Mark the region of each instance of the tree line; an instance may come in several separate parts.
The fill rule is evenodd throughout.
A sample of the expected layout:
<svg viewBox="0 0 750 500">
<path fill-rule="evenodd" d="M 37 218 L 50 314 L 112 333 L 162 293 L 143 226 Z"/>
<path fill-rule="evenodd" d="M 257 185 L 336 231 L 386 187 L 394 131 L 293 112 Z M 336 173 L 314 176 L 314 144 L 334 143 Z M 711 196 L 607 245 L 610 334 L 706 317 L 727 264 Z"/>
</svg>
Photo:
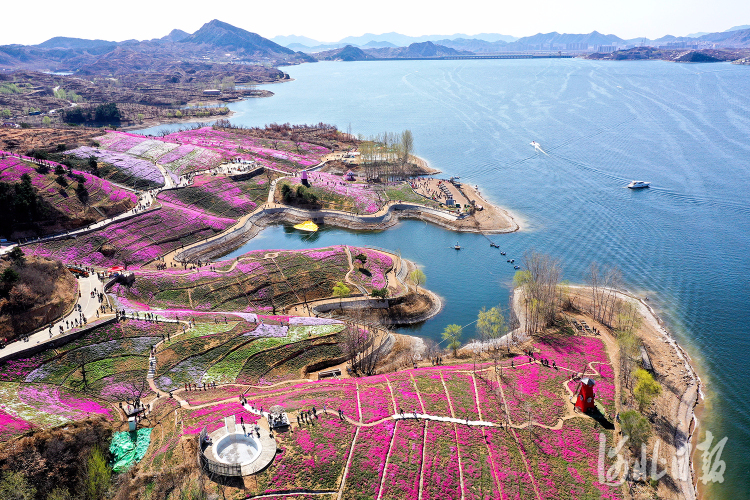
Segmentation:
<svg viewBox="0 0 750 500">
<path fill-rule="evenodd" d="M 389 179 L 406 176 L 408 172 L 407 167 L 414 149 L 414 140 L 412 132 L 407 129 L 400 133 L 386 132 L 367 137 L 360 135 L 358 149 L 365 174 L 367 179 Z"/>
</svg>

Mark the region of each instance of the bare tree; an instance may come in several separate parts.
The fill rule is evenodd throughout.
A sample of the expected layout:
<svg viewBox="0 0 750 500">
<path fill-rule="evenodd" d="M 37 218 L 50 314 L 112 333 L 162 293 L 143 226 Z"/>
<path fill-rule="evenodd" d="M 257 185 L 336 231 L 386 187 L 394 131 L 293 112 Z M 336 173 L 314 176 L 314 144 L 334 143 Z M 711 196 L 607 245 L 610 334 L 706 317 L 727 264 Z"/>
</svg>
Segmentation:
<svg viewBox="0 0 750 500">
<path fill-rule="evenodd" d="M 551 324 L 560 308 L 560 294 L 558 289 L 560 284 L 562 273 L 559 261 L 548 256 L 532 250 L 525 254 L 524 261 L 527 270 L 517 272 L 514 278 L 514 285 L 522 289 L 524 294 L 523 299 L 525 314 L 524 328 L 527 333 L 533 333 Z"/>
<path fill-rule="evenodd" d="M 346 327 L 343 332 L 344 344 L 344 350 L 349 360 L 349 364 L 353 373 L 357 375 L 369 376 L 375 374 L 375 370 L 378 363 L 386 353 L 385 346 L 388 344 L 389 332 L 379 332 L 373 325 L 361 325 L 355 322 L 347 322 Z"/>
<path fill-rule="evenodd" d="M 622 284 L 622 273 L 617 267 L 605 267 L 602 270 L 596 262 L 592 262 L 589 268 L 587 280 L 590 286 L 591 298 L 591 313 L 595 320 L 610 327 L 612 327 L 620 305 L 617 300 L 617 290 L 621 288 Z"/>
</svg>

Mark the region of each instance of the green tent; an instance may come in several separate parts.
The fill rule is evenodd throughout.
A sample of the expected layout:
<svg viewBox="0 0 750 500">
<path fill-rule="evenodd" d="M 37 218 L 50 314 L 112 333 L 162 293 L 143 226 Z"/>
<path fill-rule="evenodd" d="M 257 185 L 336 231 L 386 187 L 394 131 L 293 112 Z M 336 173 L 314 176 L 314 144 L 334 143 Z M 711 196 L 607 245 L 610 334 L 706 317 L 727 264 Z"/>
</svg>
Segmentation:
<svg viewBox="0 0 750 500">
<path fill-rule="evenodd" d="M 119 432 L 114 434 L 110 447 L 110 451 L 114 457 L 113 471 L 117 473 L 122 472 L 128 469 L 135 463 L 139 462 L 145 454 L 149 446 L 152 428 L 141 428 L 136 431 L 124 432 Z"/>
</svg>

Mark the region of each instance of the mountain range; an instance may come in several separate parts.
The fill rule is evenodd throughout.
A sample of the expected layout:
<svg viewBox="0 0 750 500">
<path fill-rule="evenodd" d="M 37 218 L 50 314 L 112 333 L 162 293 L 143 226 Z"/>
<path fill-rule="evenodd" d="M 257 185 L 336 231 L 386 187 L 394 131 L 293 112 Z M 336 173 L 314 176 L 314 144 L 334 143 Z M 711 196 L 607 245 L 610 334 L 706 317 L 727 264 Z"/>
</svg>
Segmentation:
<svg viewBox="0 0 750 500">
<path fill-rule="evenodd" d="M 242 63 L 264 61 L 277 65 L 316 61 L 311 56 L 280 45 L 259 35 L 218 20 L 212 20 L 192 34 L 176 29 L 164 37 L 150 40 L 128 40 L 120 42 L 63 37 L 55 37 L 37 45 L 10 45 L 0 46 L 0 69 L 23 69 L 112 75 L 137 71 L 159 71 L 166 66 L 187 62 Z"/>
<path fill-rule="evenodd" d="M 521 38 L 493 33 L 483 33 L 471 36 L 462 34 L 412 37 L 396 33 L 370 34 L 345 38 L 334 44 L 321 45 L 314 39 L 292 35 L 267 39 L 257 34 L 218 20 L 211 20 L 193 34 L 175 28 L 166 36 L 149 40 L 127 40 L 119 42 L 65 37 L 55 37 L 37 45 L 0 45 L 0 69 L 9 70 L 21 69 L 79 73 L 93 75 L 114 75 L 137 72 L 154 72 L 188 63 L 220 64 L 261 62 L 273 65 L 284 65 L 321 60 L 360 60 L 378 58 L 440 57 L 465 54 L 541 50 L 589 50 L 605 46 L 609 49 L 645 46 L 675 48 L 697 45 L 702 48 L 750 48 L 750 29 L 747 25 L 737 26 L 723 32 L 708 33 L 695 37 L 677 37 L 669 35 L 653 40 L 642 38 L 625 40 L 612 34 L 603 34 L 596 31 L 587 34 L 543 33 Z M 312 47 L 304 44 L 319 44 Z"/>
<path fill-rule="evenodd" d="M 274 37 L 272 40 L 293 50 L 310 54 L 323 54 L 323 58 L 330 57 L 331 51 L 350 46 L 362 49 L 406 47 L 411 44 L 429 41 L 435 44 L 461 51 L 468 51 L 476 53 L 489 53 L 505 51 L 524 51 L 542 47 L 567 46 L 593 47 L 615 45 L 648 45 L 657 46 L 673 42 L 699 43 L 704 42 L 726 47 L 746 47 L 750 46 L 741 33 L 750 29 L 750 25 L 734 26 L 726 31 L 713 33 L 703 32 L 681 37 L 666 35 L 657 39 L 640 38 L 624 39 L 612 34 L 602 34 L 596 31 L 586 34 L 572 34 L 555 32 L 538 34 L 520 38 L 494 33 L 482 33 L 474 35 L 457 34 L 448 36 L 440 35 L 430 35 L 415 37 L 394 33 L 373 34 L 369 33 L 355 37 L 347 37 L 337 42 L 326 43 L 306 37 L 292 35 Z"/>
<path fill-rule="evenodd" d="M 415 58 L 438 57 L 461 55 L 470 55 L 474 52 L 462 51 L 440 45 L 427 41 L 428 42 L 413 43 L 406 47 L 391 47 L 362 49 L 351 45 L 348 45 L 341 49 L 334 49 L 329 51 L 317 53 L 316 56 L 319 60 L 334 60 L 349 61 L 398 58 L 403 59 Z"/>
</svg>

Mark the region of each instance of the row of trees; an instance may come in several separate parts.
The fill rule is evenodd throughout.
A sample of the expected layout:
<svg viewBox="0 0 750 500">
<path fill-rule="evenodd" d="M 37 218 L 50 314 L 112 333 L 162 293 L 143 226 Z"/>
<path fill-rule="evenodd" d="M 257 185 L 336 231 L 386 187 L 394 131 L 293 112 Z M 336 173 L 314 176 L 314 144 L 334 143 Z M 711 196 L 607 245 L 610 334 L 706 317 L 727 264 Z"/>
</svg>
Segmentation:
<svg viewBox="0 0 750 500">
<path fill-rule="evenodd" d="M 121 121 L 122 117 L 119 109 L 115 103 L 108 103 L 98 105 L 92 109 L 88 109 L 81 106 L 77 106 L 66 109 L 64 116 L 64 122 L 74 124 L 92 123 L 118 125 Z"/>
<path fill-rule="evenodd" d="M 522 303 L 524 310 L 524 322 L 522 326 L 525 332 L 529 334 L 536 332 L 552 324 L 562 307 L 563 301 L 567 295 L 565 287 L 561 286 L 562 272 L 559 260 L 553 259 L 549 256 L 532 250 L 525 254 L 524 259 L 526 270 L 518 271 L 514 277 L 514 287 L 522 289 L 523 295 Z"/>
<path fill-rule="evenodd" d="M 369 137 L 359 136 L 360 143 L 358 147 L 365 174 L 367 179 L 390 179 L 396 177 L 405 177 L 408 172 L 406 168 L 414 149 L 414 140 L 412 132 L 407 129 L 399 134 L 387 132 Z"/>
</svg>

